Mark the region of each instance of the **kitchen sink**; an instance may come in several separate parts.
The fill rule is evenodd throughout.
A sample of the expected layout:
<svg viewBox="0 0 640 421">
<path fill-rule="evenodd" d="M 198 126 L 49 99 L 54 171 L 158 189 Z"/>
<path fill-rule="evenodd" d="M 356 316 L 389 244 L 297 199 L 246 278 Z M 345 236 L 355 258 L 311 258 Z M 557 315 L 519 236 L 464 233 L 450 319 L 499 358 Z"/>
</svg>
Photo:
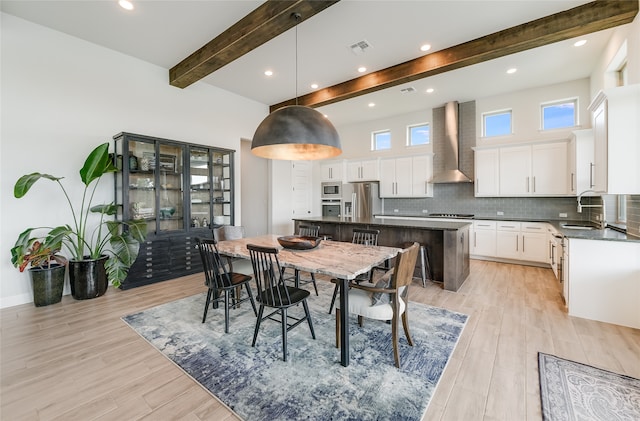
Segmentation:
<svg viewBox="0 0 640 421">
<path fill-rule="evenodd" d="M 591 225 L 573 224 L 561 224 L 561 227 L 566 229 L 583 230 L 593 230 L 597 229 L 597 228 Z"/>
</svg>

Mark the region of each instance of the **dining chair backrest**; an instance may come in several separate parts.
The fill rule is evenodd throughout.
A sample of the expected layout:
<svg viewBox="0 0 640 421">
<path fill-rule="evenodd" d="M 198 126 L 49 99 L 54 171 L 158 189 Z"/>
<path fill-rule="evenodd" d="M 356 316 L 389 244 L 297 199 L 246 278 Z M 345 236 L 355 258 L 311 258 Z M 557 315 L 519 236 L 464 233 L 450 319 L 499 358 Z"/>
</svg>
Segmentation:
<svg viewBox="0 0 640 421">
<path fill-rule="evenodd" d="M 354 229 L 353 232 L 352 243 L 356 244 L 367 245 L 378 245 L 378 238 L 380 231 L 378 230 Z"/>
<path fill-rule="evenodd" d="M 393 289 L 398 289 L 411 284 L 419 249 L 419 243 L 413 243 L 411 246 L 398 253 L 395 264 L 390 287 Z"/>
<path fill-rule="evenodd" d="M 316 237 L 319 235 L 319 231 L 320 227 L 316 225 L 310 225 L 300 224 L 298 230 L 298 235 L 305 236 L 311 236 Z"/>
<path fill-rule="evenodd" d="M 227 269 L 226 260 L 223 260 L 217 249 L 217 241 L 214 239 L 204 239 L 196 238 L 197 245 L 201 256 L 205 278 L 205 285 L 211 288 L 220 288 L 229 287 L 232 285 L 231 278 Z"/>
<path fill-rule="evenodd" d="M 278 256 L 278 249 L 269 247 L 264 247 L 251 244 L 246 244 L 249 251 L 254 273 L 254 278 L 256 282 L 258 301 L 265 305 L 286 304 L 292 303 L 288 288 L 286 287 L 282 278 L 282 272 Z"/>
<path fill-rule="evenodd" d="M 240 239 L 245 237 L 245 230 L 243 226 L 237 226 L 225 225 L 214 230 L 214 236 L 217 241 L 221 241 L 230 240 Z"/>
</svg>

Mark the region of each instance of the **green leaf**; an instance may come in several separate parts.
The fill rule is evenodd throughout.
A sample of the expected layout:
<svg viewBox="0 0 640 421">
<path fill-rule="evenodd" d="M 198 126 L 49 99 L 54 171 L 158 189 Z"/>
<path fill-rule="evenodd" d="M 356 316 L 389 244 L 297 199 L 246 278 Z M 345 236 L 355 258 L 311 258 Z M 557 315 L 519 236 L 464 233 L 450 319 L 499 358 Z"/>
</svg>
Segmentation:
<svg viewBox="0 0 640 421">
<path fill-rule="evenodd" d="M 143 242 L 145 240 L 147 233 L 147 225 L 146 221 L 137 219 L 138 220 L 131 220 L 126 222 L 128 229 L 129 234 L 136 240 L 139 242 Z"/>
<path fill-rule="evenodd" d="M 89 155 L 80 171 L 81 181 L 87 186 L 93 181 L 99 178 L 107 172 L 116 172 L 117 170 L 109 156 L 108 149 L 109 147 L 109 143 L 104 143 L 95 148 Z"/>
<path fill-rule="evenodd" d="M 90 208 L 90 211 L 94 213 L 99 213 L 109 215 L 115 215 L 117 211 L 118 207 L 118 206 L 112 203 L 110 204 L 104 204 L 96 205 Z"/>
<path fill-rule="evenodd" d="M 20 177 L 16 183 L 14 187 L 14 196 L 21 199 L 40 178 L 45 178 L 53 181 L 57 181 L 62 179 L 64 177 L 57 177 L 50 175 L 36 172 L 29 174 Z"/>
</svg>

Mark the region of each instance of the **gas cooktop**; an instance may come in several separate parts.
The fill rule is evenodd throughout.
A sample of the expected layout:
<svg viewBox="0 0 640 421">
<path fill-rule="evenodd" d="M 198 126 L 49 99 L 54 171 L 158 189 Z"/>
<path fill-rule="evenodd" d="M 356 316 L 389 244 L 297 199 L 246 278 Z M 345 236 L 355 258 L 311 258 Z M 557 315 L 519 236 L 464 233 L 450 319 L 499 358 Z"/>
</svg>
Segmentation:
<svg viewBox="0 0 640 421">
<path fill-rule="evenodd" d="M 475 216 L 472 214 L 465 214 L 445 213 L 430 213 L 427 217 L 440 218 L 461 219 L 471 219 Z"/>
</svg>

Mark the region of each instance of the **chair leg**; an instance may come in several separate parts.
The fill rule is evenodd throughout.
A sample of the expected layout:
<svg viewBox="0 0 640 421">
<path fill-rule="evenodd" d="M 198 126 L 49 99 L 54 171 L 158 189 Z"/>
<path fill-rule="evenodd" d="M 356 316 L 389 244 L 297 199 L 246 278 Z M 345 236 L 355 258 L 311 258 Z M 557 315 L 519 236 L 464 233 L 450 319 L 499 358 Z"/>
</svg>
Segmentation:
<svg viewBox="0 0 640 421">
<path fill-rule="evenodd" d="M 335 333 L 336 337 L 336 348 L 340 348 L 340 332 L 341 328 L 340 317 L 340 309 L 336 307 L 336 324 L 335 322 L 336 329 Z"/>
<path fill-rule="evenodd" d="M 392 321 L 392 337 L 394 356 L 395 364 L 397 368 L 400 368 L 400 361 L 398 343 L 398 322 L 396 314 L 394 314 Z"/>
<path fill-rule="evenodd" d="M 420 246 L 419 252 L 420 256 L 421 268 L 421 276 L 423 288 L 426 288 L 426 252 L 424 246 Z"/>
<path fill-rule="evenodd" d="M 260 326 L 264 309 L 264 305 L 261 304 L 259 310 L 257 317 L 253 340 L 252 343 L 252 347 L 255 347 Z"/>
<path fill-rule="evenodd" d="M 313 284 L 315 290 L 316 296 L 319 296 L 317 286 L 315 277 L 314 273 L 310 273 Z"/>
<path fill-rule="evenodd" d="M 203 316 L 202 323 L 205 323 L 206 318 L 212 295 L 213 291 L 212 289 L 208 289 L 205 306 L 204 308 L 204 312 Z"/>
<path fill-rule="evenodd" d="M 287 361 L 287 333 L 288 329 L 287 322 L 287 308 L 283 308 L 279 311 L 281 311 L 282 323 L 282 341 L 283 357 L 283 361 Z"/>
<path fill-rule="evenodd" d="M 414 346 L 413 341 L 410 334 L 408 322 L 407 310 L 405 308 L 405 312 L 402 315 L 402 321 L 405 334 L 405 335 L 410 346 Z"/>
<path fill-rule="evenodd" d="M 231 298 L 232 291 L 226 290 L 224 290 L 224 305 L 225 327 L 225 333 L 229 333 L 229 316 L 230 318 L 229 309 L 229 302 L 232 297 Z"/>
<path fill-rule="evenodd" d="M 335 301 L 337 297 L 339 289 L 339 283 L 338 285 L 339 280 L 337 280 L 336 283 L 331 302 L 329 312 L 329 314 L 332 314 L 335 303 Z"/>
<path fill-rule="evenodd" d="M 245 286 L 248 296 L 249 296 L 252 307 L 255 315 L 257 316 L 257 311 L 255 302 L 251 288 L 247 283 Z"/>
<path fill-rule="evenodd" d="M 310 330 L 313 339 L 315 340 L 316 338 L 310 313 L 306 299 L 304 300 L 303 301 L 303 305 Z"/>
</svg>

